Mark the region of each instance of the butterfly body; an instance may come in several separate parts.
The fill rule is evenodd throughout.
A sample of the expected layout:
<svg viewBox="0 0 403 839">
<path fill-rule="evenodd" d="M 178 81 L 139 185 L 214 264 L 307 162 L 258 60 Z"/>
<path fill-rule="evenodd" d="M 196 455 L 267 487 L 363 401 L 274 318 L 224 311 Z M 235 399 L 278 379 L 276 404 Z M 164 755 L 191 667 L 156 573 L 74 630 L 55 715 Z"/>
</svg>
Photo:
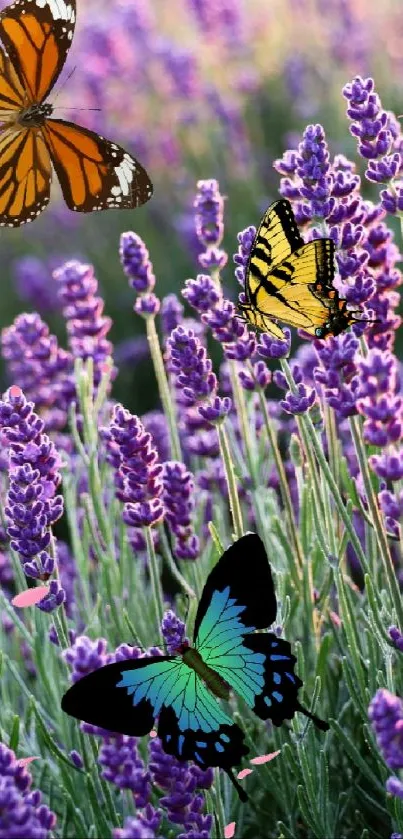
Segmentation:
<svg viewBox="0 0 403 839">
<path fill-rule="evenodd" d="M 227 549 L 208 577 L 199 604 L 194 625 L 194 647 L 185 642 L 178 648 L 176 656 L 157 656 L 126 660 L 107 665 L 91 673 L 71 686 L 62 698 L 62 709 L 72 716 L 108 730 L 138 736 L 149 732 L 158 718 L 158 733 L 165 751 L 180 760 L 192 760 L 203 769 L 213 765 L 224 769 L 235 783 L 230 771 L 248 752 L 243 732 L 221 706 L 219 699 L 228 700 L 231 690 L 245 701 L 258 717 L 278 725 L 294 716 L 297 709 L 313 719 L 318 727 L 326 730 L 329 726 L 302 708 L 296 696 L 303 682 L 293 672 L 296 661 L 288 642 L 269 632 L 256 632 L 268 627 L 276 617 L 276 602 L 272 577 L 263 543 L 256 534 L 247 534 Z"/>
<path fill-rule="evenodd" d="M 230 692 L 229 685 L 211 668 L 206 665 L 197 649 L 184 644 L 179 650 L 183 660 L 186 665 L 195 671 L 195 672 L 203 681 L 214 695 L 225 700 L 229 700 Z"/>
<path fill-rule="evenodd" d="M 108 209 L 132 209 L 144 203 L 152 196 L 152 185 L 145 170 L 128 152 L 98 134 L 74 123 L 53 118 L 54 107 L 46 101 L 63 68 L 73 38 L 76 16 L 76 0 L 18 0 L 0 12 L 0 35 L 5 51 L 0 50 L 0 226 L 16 227 L 33 221 L 49 202 L 53 168 L 57 175 L 67 206 L 75 212 L 89 212 Z"/>
<path fill-rule="evenodd" d="M 53 106 L 47 103 L 43 104 L 32 104 L 17 114 L 17 118 L 10 119 L 10 121 L 25 128 L 39 128 L 44 125 L 46 119 L 50 117 L 53 112 Z"/>
</svg>

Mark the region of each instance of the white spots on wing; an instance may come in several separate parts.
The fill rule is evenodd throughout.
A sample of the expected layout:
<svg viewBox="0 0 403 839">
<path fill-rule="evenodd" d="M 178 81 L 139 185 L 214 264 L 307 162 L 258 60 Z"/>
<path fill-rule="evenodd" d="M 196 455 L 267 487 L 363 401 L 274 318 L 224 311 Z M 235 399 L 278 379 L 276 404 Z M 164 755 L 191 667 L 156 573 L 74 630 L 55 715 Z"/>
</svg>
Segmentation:
<svg viewBox="0 0 403 839">
<path fill-rule="evenodd" d="M 114 167 L 119 183 L 119 187 L 114 187 L 111 191 L 113 195 L 117 197 L 121 195 L 126 196 L 130 195 L 130 187 L 132 183 L 135 172 L 137 168 L 136 163 L 132 157 L 126 153 L 125 153 L 119 166 Z"/>
<path fill-rule="evenodd" d="M 62 0 L 34 0 L 35 4 L 40 8 L 49 7 L 52 17 L 56 20 L 61 20 L 68 21 L 73 25 L 75 21 L 75 11 L 72 5 Z"/>
</svg>

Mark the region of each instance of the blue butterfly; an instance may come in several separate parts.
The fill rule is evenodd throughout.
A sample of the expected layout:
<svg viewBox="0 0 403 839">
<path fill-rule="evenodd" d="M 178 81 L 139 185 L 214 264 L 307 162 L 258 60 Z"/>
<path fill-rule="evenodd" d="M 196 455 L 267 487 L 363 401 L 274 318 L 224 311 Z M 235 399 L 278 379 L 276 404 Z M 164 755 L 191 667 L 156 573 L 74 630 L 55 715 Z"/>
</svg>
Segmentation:
<svg viewBox="0 0 403 839">
<path fill-rule="evenodd" d="M 192 760 L 203 769 L 217 765 L 228 773 L 242 800 L 247 800 L 246 793 L 234 778 L 230 767 L 239 764 L 248 751 L 243 732 L 224 711 L 218 699 L 229 700 L 231 687 L 252 709 L 257 716 L 277 726 L 300 710 L 325 732 L 329 725 L 302 707 L 296 696 L 303 682 L 294 674 L 295 657 L 291 653 L 290 644 L 273 633 L 258 633 L 254 630 L 266 629 L 275 620 L 277 608 L 271 571 L 262 541 L 256 534 L 247 534 L 227 549 L 209 575 L 201 596 L 194 627 L 194 648 L 182 643 L 175 656 L 148 657 L 109 664 L 91 673 L 71 686 L 62 699 L 62 710 L 72 716 L 111 731 L 140 736 L 149 734 L 158 716 L 158 733 L 165 751 L 180 760 Z"/>
</svg>

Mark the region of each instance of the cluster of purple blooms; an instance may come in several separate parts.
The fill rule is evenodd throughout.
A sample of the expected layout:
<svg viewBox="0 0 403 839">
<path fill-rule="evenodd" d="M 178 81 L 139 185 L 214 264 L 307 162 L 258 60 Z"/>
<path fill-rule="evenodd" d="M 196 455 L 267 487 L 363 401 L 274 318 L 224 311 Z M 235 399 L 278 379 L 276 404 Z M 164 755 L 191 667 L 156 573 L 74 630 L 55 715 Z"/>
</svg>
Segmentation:
<svg viewBox="0 0 403 839">
<path fill-rule="evenodd" d="M 1 743 L 0 748 L 0 839 L 46 839 L 56 823 L 56 815 L 45 805 L 41 803 L 42 796 L 39 790 L 30 790 L 32 779 L 28 770 L 19 764 L 13 751 Z"/>
</svg>

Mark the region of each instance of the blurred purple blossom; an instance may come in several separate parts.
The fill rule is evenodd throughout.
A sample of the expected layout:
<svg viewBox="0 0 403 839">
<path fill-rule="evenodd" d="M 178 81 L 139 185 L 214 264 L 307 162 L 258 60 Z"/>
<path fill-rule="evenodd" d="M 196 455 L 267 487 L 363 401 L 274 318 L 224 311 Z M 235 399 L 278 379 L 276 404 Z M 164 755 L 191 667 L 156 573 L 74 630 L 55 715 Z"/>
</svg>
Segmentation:
<svg viewBox="0 0 403 839">
<path fill-rule="evenodd" d="M 66 325 L 70 350 L 74 359 L 80 358 L 84 361 L 90 358 L 93 360 L 94 376 L 94 386 L 98 387 L 107 361 L 112 357 L 113 347 L 106 337 L 112 325 L 111 319 L 103 314 L 104 302 L 97 294 L 98 284 L 92 266 L 75 261 L 66 263 L 53 273 L 59 287 L 59 294 L 63 304 L 63 314 L 66 320 Z M 74 394 L 74 386 L 71 380 L 70 385 L 70 393 L 66 392 L 66 398 L 69 402 Z M 116 375 L 116 369 L 112 368 L 111 379 Z"/>
<path fill-rule="evenodd" d="M 42 794 L 37 790 L 30 791 L 32 779 L 28 770 L 19 764 L 13 751 L 1 743 L 0 748 L 0 839 L 48 839 L 56 824 L 56 815 L 45 805 L 41 803 Z"/>
</svg>

